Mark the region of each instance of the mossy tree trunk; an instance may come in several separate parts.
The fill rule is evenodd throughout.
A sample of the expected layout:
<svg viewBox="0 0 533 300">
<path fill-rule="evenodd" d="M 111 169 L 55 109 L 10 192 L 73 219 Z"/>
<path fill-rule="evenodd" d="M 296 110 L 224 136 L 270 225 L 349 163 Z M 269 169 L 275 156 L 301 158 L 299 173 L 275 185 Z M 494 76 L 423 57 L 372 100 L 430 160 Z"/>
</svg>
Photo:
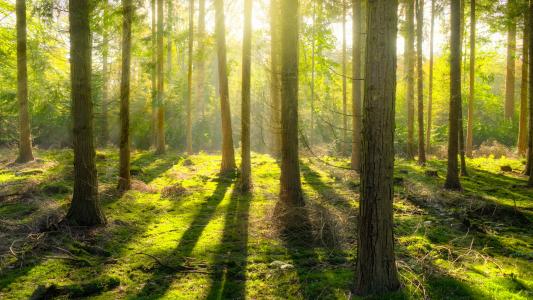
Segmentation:
<svg viewBox="0 0 533 300">
<path fill-rule="evenodd" d="M 417 43 L 417 100 L 418 109 L 417 113 L 418 117 L 418 163 L 422 165 L 426 163 L 424 132 L 424 88 L 423 81 L 424 83 L 423 64 L 423 54 L 422 50 L 423 36 L 424 14 L 423 15 L 424 5 L 424 0 L 416 0 L 416 7 L 417 27 L 416 31 Z"/>
<path fill-rule="evenodd" d="M 244 22 L 243 41 L 242 64 L 242 85 L 241 120 L 241 173 L 240 184 L 242 192 L 250 190 L 251 184 L 251 169 L 250 146 L 250 101 L 251 61 L 251 56 L 252 12 L 252 0 L 244 0 Z"/>
<path fill-rule="evenodd" d="M 528 167 L 526 171 L 529 176 L 528 185 L 533 187 L 533 108 L 533 91 L 533 74 L 533 63 L 530 63 L 529 66 L 529 85 L 528 83 L 530 93 L 529 94 L 529 128 L 528 151 Z M 529 0 L 529 20 L 528 24 L 530 33 L 529 38 L 528 44 L 529 48 L 529 53 L 533 53 L 533 0 Z"/>
<path fill-rule="evenodd" d="M 396 45 L 397 23 L 397 1 L 385 0 L 368 1 L 368 23 L 366 48 L 365 93 L 363 107 L 362 154 L 361 175 L 361 197 L 359 211 L 358 242 L 358 250 L 356 264 L 356 293 L 360 295 L 379 294 L 396 290 L 400 288 L 394 254 L 393 219 L 393 205 L 394 125 L 395 119 L 394 112 L 396 84 Z"/>
<path fill-rule="evenodd" d="M 121 125 L 120 138 L 120 162 L 118 188 L 119 192 L 131 189 L 130 170 L 130 144 L 129 121 L 129 109 L 130 87 L 130 72 L 131 50 L 131 29 L 133 14 L 133 9 L 132 0 L 122 0 L 123 16 L 122 39 L 122 69 L 120 91 L 120 121 Z"/>
<path fill-rule="evenodd" d="M 528 111 L 528 105 L 527 101 L 528 95 L 528 77 L 529 57 L 529 53 L 528 49 L 529 45 L 529 37 L 530 33 L 528 23 L 528 15 L 526 11 L 524 14 L 524 22 L 525 24 L 523 33 L 522 64 L 520 107 L 519 132 L 518 141 L 517 146 L 519 155 L 523 156 L 526 155 L 527 149 L 528 139 L 527 135 Z"/>
<path fill-rule="evenodd" d="M 163 0 L 157 0 L 157 64 L 156 68 L 157 78 L 157 102 L 157 124 L 156 153 L 161 154 L 165 152 L 165 143 L 164 120 L 164 73 L 164 53 L 163 55 L 164 49 L 163 38 L 165 34 L 163 25 L 164 15 Z"/>
<path fill-rule="evenodd" d="M 352 28 L 353 32 L 352 39 L 353 46 L 352 47 L 352 112 L 352 143 L 351 164 L 351 168 L 356 171 L 360 172 L 361 152 L 361 129 L 362 125 L 361 118 L 361 99 L 362 79 L 361 72 L 362 68 L 361 59 L 361 27 L 362 23 L 361 12 L 361 0 L 352 0 L 352 11 L 353 15 Z"/>
<path fill-rule="evenodd" d="M 73 135 L 74 165 L 74 187 L 72 201 L 66 217 L 70 221 L 78 225 L 88 226 L 104 224 L 106 221 L 99 202 L 97 173 L 96 169 L 93 130 L 93 105 L 91 97 L 91 37 L 89 21 L 90 9 L 89 0 L 69 0 L 70 39 L 71 43 L 70 51 L 71 63 L 71 84 Z"/>
<path fill-rule="evenodd" d="M 19 107 L 19 153 L 16 162 L 23 163 L 34 160 L 33 159 L 30 124 L 28 101 L 28 89 L 27 66 L 27 37 L 26 14 L 26 0 L 16 0 L 16 20 L 17 42 L 17 95 Z"/>
</svg>

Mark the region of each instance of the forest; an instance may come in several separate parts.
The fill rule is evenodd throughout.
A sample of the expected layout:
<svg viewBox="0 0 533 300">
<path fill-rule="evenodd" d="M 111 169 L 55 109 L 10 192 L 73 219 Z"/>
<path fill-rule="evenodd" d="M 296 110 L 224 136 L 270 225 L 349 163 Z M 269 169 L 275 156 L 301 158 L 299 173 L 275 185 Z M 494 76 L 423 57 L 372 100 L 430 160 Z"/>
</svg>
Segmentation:
<svg viewBox="0 0 533 300">
<path fill-rule="evenodd" d="M 533 0 L 0 0 L 0 299 L 516 299 L 533 299 L 533 68 L 528 55 L 533 52 Z"/>
</svg>

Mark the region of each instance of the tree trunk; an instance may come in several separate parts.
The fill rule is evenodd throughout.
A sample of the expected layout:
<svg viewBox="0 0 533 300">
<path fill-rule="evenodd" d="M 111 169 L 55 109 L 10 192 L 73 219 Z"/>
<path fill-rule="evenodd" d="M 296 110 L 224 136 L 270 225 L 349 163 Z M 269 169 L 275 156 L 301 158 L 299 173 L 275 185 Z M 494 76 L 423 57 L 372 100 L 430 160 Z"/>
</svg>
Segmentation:
<svg viewBox="0 0 533 300">
<path fill-rule="evenodd" d="M 432 122 L 433 88 L 433 78 L 434 56 L 434 31 L 435 9 L 435 0 L 431 0 L 432 3 L 431 10 L 430 47 L 429 76 L 428 98 L 427 119 L 426 144 L 426 151 L 429 152 L 431 151 L 431 134 Z"/>
<path fill-rule="evenodd" d="M 164 74 L 163 66 L 164 56 L 163 54 L 164 50 L 163 38 L 165 33 L 164 32 L 163 22 L 164 18 L 163 0 L 157 0 L 157 137 L 156 141 L 157 141 L 156 153 L 161 154 L 165 152 L 165 143 L 164 120 Z"/>
<path fill-rule="evenodd" d="M 527 172 L 529 176 L 528 185 L 533 187 L 533 91 L 533 74 L 533 63 L 529 63 L 529 83 L 528 85 L 530 93 L 529 94 L 529 128 L 528 151 L 528 165 Z M 533 0 L 529 0 L 529 20 L 528 25 L 530 33 L 528 43 L 529 53 L 533 53 Z"/>
<path fill-rule="evenodd" d="M 170 88 L 170 84 L 172 76 L 172 52 L 173 20 L 174 17 L 173 12 L 173 5 L 172 0 L 167 0 L 167 25 L 166 23 L 167 29 L 166 35 L 167 40 L 167 44 L 166 48 L 167 52 L 167 67 L 165 71 L 166 73 L 167 83 Z"/>
<path fill-rule="evenodd" d="M 406 99 L 407 109 L 407 129 L 408 133 L 407 142 L 407 155 L 408 159 L 413 159 L 415 154 L 414 141 L 414 71 L 415 73 L 414 66 L 414 0 L 406 0 L 407 9 L 406 40 L 406 53 L 404 54 L 406 63 L 407 91 Z"/>
<path fill-rule="evenodd" d="M 221 171 L 222 173 L 234 171 L 235 167 L 235 161 L 233 143 L 231 119 L 228 84 L 226 61 L 225 21 L 223 0 L 215 0 L 215 16 L 216 22 L 215 27 L 215 31 L 217 47 L 218 65 L 219 87 L 221 110 L 222 136 L 222 156 Z"/>
<path fill-rule="evenodd" d="M 271 67 L 270 65 L 271 72 L 270 90 L 271 102 L 271 125 L 272 139 L 271 152 L 273 156 L 280 157 L 281 153 L 281 119 L 280 121 L 281 113 L 281 99 L 280 62 L 280 44 L 281 46 L 280 37 L 280 15 L 281 11 L 280 6 L 280 0 L 271 0 L 270 11 L 270 15 L 271 21 L 270 25 L 271 39 Z"/>
<path fill-rule="evenodd" d="M 205 54 L 205 11 L 205 0 L 199 0 L 198 26 L 197 31 L 197 48 L 196 75 L 196 101 L 200 107 L 200 111 L 202 118 L 205 118 L 205 111 L 206 103 L 204 90 L 205 74 L 205 65 L 204 60 L 206 59 Z M 192 127 L 191 130 L 192 133 Z"/>
<path fill-rule="evenodd" d="M 459 146 L 460 168 L 460 176 L 468 176 L 466 165 L 465 152 L 465 148 L 464 125 L 463 116 L 462 97 L 458 105 L 458 120 L 459 136 L 459 140 L 458 144 Z M 464 56 L 463 49 L 463 41 L 466 49 L 466 32 L 464 11 L 465 7 L 465 0 L 461 0 L 461 12 L 460 10 L 461 17 L 461 45 L 460 51 L 461 55 L 464 59 L 463 62 L 464 70 L 466 70 L 466 53 Z M 466 72 L 461 74 L 464 74 L 462 84 L 466 84 Z M 462 88 L 461 91 L 462 94 Z"/>
<path fill-rule="evenodd" d="M 108 2 L 109 1 L 105 0 L 103 7 L 103 23 L 102 30 L 103 34 L 102 47 L 102 106 L 101 127 L 100 145 L 104 147 L 108 145 L 109 139 L 108 111 L 109 97 L 108 61 L 109 43 L 109 39 L 107 29 L 108 24 L 107 24 L 109 16 L 108 15 Z"/>
<path fill-rule="evenodd" d="M 528 17 L 527 13 L 524 13 L 524 20 L 525 24 L 523 34 L 522 66 L 521 89 L 520 114 L 519 129 L 519 133 L 517 146 L 519 155 L 524 156 L 526 155 L 528 139 L 527 134 L 527 127 L 528 117 L 527 119 L 528 107 L 527 101 L 528 93 L 528 75 L 529 55 L 528 51 L 529 35 Z"/>
<path fill-rule="evenodd" d="M 187 105 L 187 119 L 186 148 L 189 155 L 193 153 L 192 142 L 192 83 L 193 61 L 194 23 L 194 0 L 189 0 L 189 27 L 188 50 L 188 69 L 187 80 L 188 84 Z"/>
<path fill-rule="evenodd" d="M 281 0 L 281 116 L 281 165 L 280 188 L 280 199 L 276 206 L 276 214 L 285 226 L 285 230 L 291 232 L 295 229 L 305 225 L 302 212 L 299 208 L 303 207 L 304 203 L 300 177 L 298 145 L 298 44 L 299 21 L 298 12 L 299 1 L 291 0 Z"/>
<path fill-rule="evenodd" d="M 361 60 L 361 26 L 362 22 L 361 17 L 361 0 L 352 0 L 352 7 L 353 17 L 352 26 L 353 34 L 352 39 L 353 43 L 352 52 L 353 57 L 352 60 L 352 113 L 353 117 L 352 124 L 352 142 L 351 165 L 352 169 L 358 172 L 360 171 L 361 147 L 361 129 L 362 125 L 361 120 L 361 71 L 362 67 Z"/>
<path fill-rule="evenodd" d="M 131 29 L 133 14 L 132 0 L 122 0 L 123 10 L 122 48 L 122 68 L 120 92 L 120 119 L 121 123 L 120 146 L 120 162 L 119 175 L 118 190 L 121 191 L 129 190 L 131 188 L 130 173 L 130 146 L 129 123 L 129 108 L 130 86 L 130 72 L 131 50 Z"/>
<path fill-rule="evenodd" d="M 515 65 L 516 43 L 516 24 L 515 20 L 511 18 L 513 8 L 515 4 L 515 0 L 509 0 L 507 6 L 509 17 L 510 18 L 508 26 L 507 47 L 507 63 L 506 76 L 505 109 L 504 114 L 506 119 L 513 119 L 514 115 L 514 105 L 515 83 Z"/>
<path fill-rule="evenodd" d="M 474 105 L 475 83 L 475 55 L 476 47 L 475 49 L 476 37 L 476 4 L 475 0 L 471 0 L 470 7 L 471 5 L 470 14 L 470 50 L 469 83 L 469 99 L 468 103 L 467 124 L 466 152 L 466 155 L 471 158 L 474 155 L 472 154 L 473 148 L 473 115 Z"/>
<path fill-rule="evenodd" d="M 451 39 L 450 43 L 451 47 L 450 58 L 450 99 L 449 118 L 448 151 L 447 174 L 445 185 L 446 189 L 460 190 L 461 186 L 459 181 L 458 164 L 459 121 L 459 115 L 461 96 L 461 12 L 460 14 L 461 7 L 460 0 L 451 0 Z"/>
<path fill-rule="evenodd" d="M 86 226 L 105 224 L 106 220 L 100 206 L 98 194 L 98 184 L 95 160 L 95 155 L 93 131 L 93 107 L 91 95 L 91 38 L 89 22 L 90 8 L 89 0 L 69 0 L 70 37 L 71 45 L 70 51 L 71 63 L 71 86 L 74 160 L 74 188 L 72 200 L 66 218 L 77 225 Z"/>
<path fill-rule="evenodd" d="M 424 96 L 423 89 L 424 91 L 423 80 L 424 76 L 423 71 L 423 54 L 422 50 L 423 36 L 423 27 L 424 19 L 423 15 L 424 5 L 424 0 L 416 0 L 417 24 L 417 33 L 416 31 L 417 39 L 417 84 L 418 112 L 417 110 L 418 118 L 418 163 L 422 165 L 426 164 L 426 159 L 424 143 L 424 100 Z"/>
<path fill-rule="evenodd" d="M 316 66 L 316 38 L 315 34 L 316 28 L 316 1 L 312 1 L 313 6 L 312 10 L 311 45 L 312 50 L 311 59 L 311 74 L 310 93 L 311 91 L 310 100 L 310 123 L 309 136 L 310 142 L 311 144 L 314 140 L 315 114 L 315 88 Z"/>
<path fill-rule="evenodd" d="M 251 22 L 252 18 L 252 0 L 244 0 L 244 22 L 242 68 L 242 91 L 241 114 L 241 126 L 242 130 L 241 135 L 241 177 L 240 184 L 242 192 L 250 190 L 251 184 L 251 169 L 250 146 L 250 92 L 251 70 L 251 42 L 252 26 Z"/>
<path fill-rule="evenodd" d="M 345 0 L 342 0 L 342 9 L 343 13 L 342 28 L 342 73 L 342 98 L 343 120 L 343 125 L 342 140 L 341 144 L 342 154 L 345 155 L 347 151 L 346 150 L 348 144 L 347 135 L 348 122 L 347 99 L 347 82 L 346 75 L 347 77 L 346 68 L 346 8 L 346 4 Z"/>
<path fill-rule="evenodd" d="M 26 24 L 26 1 L 22 0 L 16 0 L 16 18 L 17 40 L 17 96 L 19 104 L 19 154 L 16 162 L 23 163 L 33 160 L 31 136 L 28 103 L 28 90 L 27 67 L 27 60 L 26 47 L 27 43 Z"/>
<path fill-rule="evenodd" d="M 360 295 L 379 294 L 397 290 L 400 286 L 395 263 L 393 228 L 393 180 L 394 154 L 394 110 L 396 83 L 396 45 L 397 23 L 397 1 L 385 0 L 368 1 L 368 10 L 367 48 L 366 65 L 371 67 L 365 69 L 365 94 L 363 106 L 363 131 L 361 177 L 361 196 L 359 212 L 358 241 L 358 251 L 356 265 L 356 293 Z"/>
<path fill-rule="evenodd" d="M 158 146 L 157 138 L 157 121 L 158 117 L 157 112 L 157 83 L 156 70 L 157 62 L 156 49 L 157 45 L 156 18 L 156 4 L 155 0 L 151 0 L 151 64 L 151 106 L 152 111 L 151 130 L 151 140 L 153 148 Z"/>
</svg>

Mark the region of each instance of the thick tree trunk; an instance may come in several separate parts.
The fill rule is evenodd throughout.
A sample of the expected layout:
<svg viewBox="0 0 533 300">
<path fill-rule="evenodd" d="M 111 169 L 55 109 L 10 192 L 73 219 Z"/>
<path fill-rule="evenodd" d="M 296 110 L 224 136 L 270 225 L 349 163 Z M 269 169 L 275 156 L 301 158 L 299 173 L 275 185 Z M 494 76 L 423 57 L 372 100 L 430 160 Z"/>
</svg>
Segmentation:
<svg viewBox="0 0 533 300">
<path fill-rule="evenodd" d="M 157 46 L 156 16 L 157 15 L 156 8 L 156 4 L 155 0 L 151 0 L 151 71 L 151 107 L 152 111 L 151 130 L 151 143 L 154 148 L 158 146 L 157 138 L 158 134 L 157 133 L 157 78 L 156 74 L 157 58 L 156 52 Z"/>
<path fill-rule="evenodd" d="M 164 18 L 163 0 L 157 0 L 157 140 L 156 153 L 161 154 L 165 152 L 165 143 L 164 120 L 164 74 L 164 70 L 163 66 L 164 60 L 164 54 L 163 56 L 164 49 L 163 38 L 165 33 L 164 32 L 163 22 Z"/>
<path fill-rule="evenodd" d="M 451 47 L 450 60 L 450 99 L 449 118 L 448 151 L 447 174 L 445 188 L 457 190 L 461 189 L 458 170 L 458 153 L 459 131 L 459 113 L 461 97 L 461 12 L 460 14 L 461 7 L 460 0 L 451 0 L 451 39 L 450 43 Z"/>
<path fill-rule="evenodd" d="M 108 2 L 109 1 L 105 0 L 103 7 L 103 25 L 102 30 L 103 34 L 102 47 L 102 93 L 101 126 L 100 145 L 104 147 L 108 145 L 109 139 L 108 110 L 109 98 L 109 83 L 108 74 L 109 72 L 108 67 L 109 39 L 107 30 L 108 14 Z"/>
<path fill-rule="evenodd" d="M 516 22 L 513 20 L 509 20 L 508 28 L 507 45 L 507 66 L 506 73 L 505 106 L 504 114 L 506 119 L 513 119 L 514 115 L 514 105 L 515 83 L 515 65 L 516 43 Z M 515 4 L 515 0 L 509 0 L 507 6 L 508 12 L 510 16 L 512 14 L 512 10 Z"/>
<path fill-rule="evenodd" d="M 299 21 L 298 12 L 299 1 L 293 0 L 281 0 L 281 80 L 282 84 L 281 91 L 281 142 L 281 165 L 280 188 L 280 201 L 278 201 L 276 208 L 276 215 L 281 219 L 282 223 L 286 226 L 285 230 L 291 232 L 296 228 L 304 226 L 302 212 L 299 208 L 303 207 L 304 203 L 300 177 L 298 146 L 298 44 Z"/>
<path fill-rule="evenodd" d="M 361 153 L 361 129 L 362 125 L 361 118 L 361 74 L 362 67 L 361 60 L 361 27 L 362 23 L 361 16 L 361 0 L 352 0 L 352 7 L 353 17 L 352 26 L 353 34 L 352 39 L 353 43 L 352 52 L 353 57 L 352 60 L 352 116 L 352 142 L 351 165 L 352 169 L 358 172 L 360 171 Z"/>
<path fill-rule="evenodd" d="M 528 108 L 527 100 L 528 94 L 528 78 L 529 56 L 528 49 L 529 45 L 529 37 L 528 14 L 524 12 L 524 20 L 525 24 L 523 33 L 522 64 L 521 87 L 520 109 L 519 132 L 518 141 L 517 145 L 519 155 L 524 156 L 526 155 L 528 140 L 527 134 L 527 130 L 528 116 L 527 118 Z"/>
<path fill-rule="evenodd" d="M 342 99 L 343 121 L 343 125 L 342 140 L 341 145 L 342 155 L 345 155 L 347 152 L 348 141 L 347 137 L 348 123 L 347 97 L 347 80 L 346 75 L 347 77 L 346 68 L 346 7 L 347 5 L 345 1 L 346 0 L 342 0 L 343 21 L 342 24 L 342 76 Z"/>
<path fill-rule="evenodd" d="M 423 29 L 424 19 L 423 15 L 424 5 L 424 0 L 416 0 L 417 24 L 416 34 L 417 36 L 417 86 L 418 112 L 417 110 L 418 118 L 418 163 L 422 165 L 426 163 L 425 147 L 424 142 L 424 94 L 423 92 L 424 88 L 423 81 L 424 77 L 423 70 L 423 54 L 422 50 L 423 36 Z"/>
<path fill-rule="evenodd" d="M 281 153 L 281 102 L 280 97 L 281 99 L 280 62 L 280 44 L 281 46 L 280 37 L 280 15 L 281 11 L 280 6 L 280 0 L 271 0 L 270 9 L 270 22 L 271 44 L 270 87 L 271 109 L 271 122 L 270 126 L 272 135 L 271 136 L 271 154 L 276 157 L 280 157 Z"/>
<path fill-rule="evenodd" d="M 72 200 L 66 218 L 77 225 L 88 226 L 103 224 L 107 222 L 101 209 L 98 194 L 98 184 L 95 160 L 95 155 L 93 131 L 93 106 L 91 96 L 91 42 L 89 20 L 90 0 L 69 0 L 70 37 L 71 43 L 70 53 L 71 61 L 71 84 L 74 164 L 74 188 Z"/>
<path fill-rule="evenodd" d="M 250 96 L 251 66 L 251 42 L 252 26 L 251 22 L 252 18 L 252 0 L 244 0 L 244 23 L 242 65 L 242 91 L 241 114 L 241 126 L 242 130 L 241 135 L 241 176 L 240 184 L 242 192 L 250 190 L 251 184 L 251 169 L 250 146 Z"/>
<path fill-rule="evenodd" d="M 120 162 L 118 188 L 119 192 L 131 189 L 130 170 L 130 146 L 129 123 L 129 109 L 130 87 L 130 72 L 131 50 L 131 29 L 133 14 L 132 0 L 122 0 L 123 12 L 122 46 L 122 68 L 120 92 L 120 120 L 121 124 L 120 145 Z"/>
<path fill-rule="evenodd" d="M 466 155 L 469 157 L 473 156 L 472 152 L 473 150 L 473 117 L 474 105 L 475 83 L 475 54 L 476 50 L 475 46 L 476 40 L 476 4 L 475 0 L 470 0 L 470 7 L 471 5 L 470 14 L 470 55 L 469 78 L 469 97 L 468 101 L 467 124 L 466 151 Z"/>
<path fill-rule="evenodd" d="M 194 23 L 194 0 L 189 0 L 189 27 L 188 50 L 188 71 L 187 78 L 188 86 L 187 103 L 187 107 L 186 144 L 187 154 L 193 154 L 192 141 L 192 83 L 193 61 Z"/>
<path fill-rule="evenodd" d="M 431 151 L 431 136 L 432 122 L 433 88 L 433 78 L 434 56 L 434 31 L 435 9 L 435 0 L 431 0 L 432 3 L 431 10 L 430 47 L 429 76 L 428 98 L 427 117 L 426 145 L 426 151 L 429 152 Z"/>
<path fill-rule="evenodd" d="M 356 293 L 362 295 L 382 293 L 397 290 L 400 286 L 397 274 L 394 252 L 393 221 L 393 206 L 394 128 L 394 113 L 396 82 L 396 45 L 397 23 L 397 0 L 377 0 L 368 2 L 368 11 L 367 48 L 366 65 L 371 66 L 365 70 L 365 94 L 363 106 L 363 131 L 361 175 L 361 196 L 359 212 L 358 241 L 358 250 L 356 266 Z"/>
<path fill-rule="evenodd" d="M 27 61 L 26 46 L 27 42 L 26 25 L 26 1 L 22 0 L 16 0 L 16 12 L 17 44 L 17 95 L 19 106 L 19 153 L 16 162 L 23 163 L 33 160 L 30 124 L 28 102 L 28 90 L 27 67 Z"/>
<path fill-rule="evenodd" d="M 232 171 L 236 168 L 235 161 L 233 143 L 231 119 L 228 84 L 226 61 L 226 50 L 225 27 L 224 5 L 222 0 L 215 0 L 215 16 L 216 22 L 215 27 L 215 31 L 217 47 L 218 65 L 219 87 L 221 110 L 222 134 L 222 155 L 221 172 L 223 173 Z"/>
<path fill-rule="evenodd" d="M 528 84 L 530 93 L 529 94 L 529 128 L 528 151 L 528 165 L 527 172 L 529 176 L 528 185 L 533 187 L 533 91 L 533 74 L 533 63 L 529 63 L 529 82 Z M 529 20 L 528 25 L 530 34 L 528 43 L 529 49 L 529 53 L 533 53 L 533 0 L 529 0 Z"/>
<path fill-rule="evenodd" d="M 406 98 L 407 110 L 407 129 L 408 133 L 407 142 L 407 159 L 413 159 L 415 154 L 414 141 L 414 84 L 415 86 L 414 77 L 415 70 L 414 69 L 414 19 L 414 0 L 406 0 L 407 9 L 406 38 L 406 51 L 404 57 L 406 64 L 407 92 Z"/>
<path fill-rule="evenodd" d="M 205 79 L 205 65 L 204 60 L 206 59 L 205 54 L 205 15 L 206 11 L 205 6 L 205 0 L 199 0 L 198 24 L 197 33 L 197 48 L 196 75 L 196 101 L 200 107 L 200 111 L 202 118 L 205 118 L 205 113 L 206 105 L 204 85 Z M 192 127 L 191 130 L 192 133 Z"/>
</svg>

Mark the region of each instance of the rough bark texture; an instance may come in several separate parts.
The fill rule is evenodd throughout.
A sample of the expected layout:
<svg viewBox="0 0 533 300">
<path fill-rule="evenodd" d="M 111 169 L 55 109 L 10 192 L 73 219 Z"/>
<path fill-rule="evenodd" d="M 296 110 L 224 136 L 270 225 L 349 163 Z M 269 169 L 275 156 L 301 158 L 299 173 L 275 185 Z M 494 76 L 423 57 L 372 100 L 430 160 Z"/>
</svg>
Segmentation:
<svg viewBox="0 0 533 300">
<path fill-rule="evenodd" d="M 341 151 L 344 156 L 347 151 L 348 142 L 347 138 L 348 122 L 347 97 L 347 80 L 346 75 L 347 77 L 346 68 L 346 9 L 347 3 L 343 0 L 342 3 L 342 9 L 343 13 L 342 18 L 342 62 L 342 99 L 343 121 L 343 126 L 341 146 Z"/>
<path fill-rule="evenodd" d="M 393 178 L 394 156 L 394 116 L 396 81 L 396 45 L 397 23 L 397 1 L 385 0 L 368 1 L 368 13 L 367 48 L 366 65 L 372 67 L 365 70 L 365 93 L 363 107 L 363 130 L 361 182 L 361 196 L 359 212 L 358 241 L 358 248 L 356 272 L 356 293 L 362 295 L 381 293 L 397 290 L 400 286 L 395 262 L 393 228 Z"/>
<path fill-rule="evenodd" d="M 157 141 L 157 81 L 156 72 L 157 58 L 156 51 L 157 47 L 156 14 L 157 16 L 156 8 L 156 4 L 155 0 L 151 0 L 151 64 L 151 107 L 152 111 L 151 134 L 151 141 L 153 147 L 157 147 L 158 142 Z"/>
<path fill-rule="evenodd" d="M 416 31 L 417 41 L 417 101 L 418 108 L 417 112 L 418 118 L 418 163 L 422 165 L 426 164 L 426 160 L 424 140 L 424 87 L 423 82 L 424 78 L 423 69 L 423 54 L 422 50 L 423 36 L 423 27 L 424 21 L 423 16 L 424 4 L 424 0 L 416 0 L 416 5 L 417 27 Z"/>
<path fill-rule="evenodd" d="M 429 70 L 429 77 L 428 96 L 427 119 L 426 144 L 426 151 L 429 152 L 431 151 L 431 140 L 432 118 L 433 92 L 433 78 L 434 56 L 434 32 L 435 10 L 435 1 L 437 0 L 432 0 L 431 13 L 430 38 L 430 47 Z"/>
<path fill-rule="evenodd" d="M 281 0 L 281 117 L 281 165 L 280 188 L 280 201 L 278 201 L 276 208 L 276 214 L 285 226 L 285 230 L 292 232 L 297 228 L 303 225 L 302 212 L 299 208 L 304 206 L 303 196 L 301 186 L 299 163 L 298 144 L 298 36 L 299 29 L 298 12 L 299 1 L 293 0 Z"/>
<path fill-rule="evenodd" d="M 529 37 L 528 14 L 524 12 L 524 20 L 525 24 L 523 33 L 522 64 L 520 104 L 519 134 L 517 146 L 519 155 L 523 156 L 526 155 L 528 141 L 527 132 L 527 125 L 528 119 L 527 115 L 528 111 L 528 106 L 527 102 L 528 94 L 528 77 L 529 57 L 529 53 L 528 49 L 529 45 Z"/>
<path fill-rule="evenodd" d="M 244 21 L 242 63 L 242 85 L 241 120 L 241 173 L 240 184 L 242 192 L 250 190 L 251 184 L 251 169 L 250 146 L 250 101 L 251 61 L 251 57 L 252 5 L 252 0 L 244 0 Z"/>
<path fill-rule="evenodd" d="M 157 68 L 157 124 L 156 153 L 161 154 L 165 152 L 165 144 L 164 121 L 164 74 L 164 67 L 163 69 L 164 57 L 163 53 L 164 47 L 163 43 L 164 31 L 163 23 L 164 17 L 163 0 L 157 0 Z"/>
<path fill-rule="evenodd" d="M 414 139 L 414 84 L 415 86 L 414 77 L 414 36 L 414 0 L 406 0 L 407 10 L 406 37 L 406 44 L 405 61 L 406 65 L 407 93 L 406 97 L 407 111 L 407 129 L 408 133 L 407 142 L 407 159 L 413 159 L 415 154 Z"/>
<path fill-rule="evenodd" d="M 462 189 L 459 181 L 458 164 L 459 120 L 459 113 L 461 97 L 461 12 L 460 14 L 461 7 L 460 0 L 451 0 L 451 39 L 450 43 L 451 47 L 450 54 L 450 97 L 449 120 L 448 147 L 447 177 L 445 183 L 445 188 L 457 190 Z"/>
<path fill-rule="evenodd" d="M 193 61 L 194 23 L 194 0 L 189 0 L 189 26 L 188 49 L 188 67 L 187 82 L 188 82 L 187 107 L 186 144 L 187 154 L 193 154 L 192 141 L 192 83 Z"/>
<path fill-rule="evenodd" d="M 217 47 L 219 84 L 219 88 L 221 109 L 222 137 L 222 156 L 221 171 L 222 173 L 232 171 L 236 168 L 235 161 L 233 143 L 231 119 L 228 84 L 226 61 L 225 21 L 223 0 L 215 0 L 215 31 Z"/>
<path fill-rule="evenodd" d="M 506 78 L 504 116 L 508 119 L 512 119 L 514 116 L 514 105 L 515 83 L 515 66 L 516 44 L 516 23 L 509 15 L 510 20 L 508 20 L 509 24 L 508 25 L 507 48 L 507 59 Z M 515 0 L 509 0 L 507 6 L 510 15 L 512 14 L 512 9 L 514 6 Z"/>
<path fill-rule="evenodd" d="M 271 154 L 276 157 L 280 157 L 281 153 L 281 104 L 280 58 L 280 44 L 281 46 L 280 37 L 280 13 L 281 13 L 279 0 L 271 0 L 270 11 L 271 54 L 271 63 L 270 67 L 271 71 L 270 91 L 271 103 L 271 122 L 270 126 L 271 130 Z"/>
<path fill-rule="evenodd" d="M 119 173 L 118 190 L 121 191 L 129 190 L 131 188 L 130 171 L 130 145 L 129 122 L 129 109 L 130 87 L 130 72 L 131 50 L 131 29 L 133 14 L 132 0 L 122 0 L 123 12 L 122 45 L 122 69 L 120 91 L 120 121 L 121 125 L 120 138 L 120 162 Z"/>
<path fill-rule="evenodd" d="M 103 6 L 103 23 L 102 32 L 103 36 L 102 45 L 102 86 L 101 123 L 100 145 L 105 147 L 109 141 L 108 109 L 109 99 L 109 83 L 108 74 L 109 72 L 108 67 L 109 39 L 107 30 L 108 14 L 108 2 L 109 1 L 105 0 Z"/>
<path fill-rule="evenodd" d="M 78 225 L 87 226 L 102 224 L 106 222 L 105 218 L 101 209 L 98 194 L 98 184 L 95 160 L 95 155 L 93 131 L 93 106 L 91 96 L 91 42 L 89 20 L 89 0 L 69 0 L 70 37 L 71 45 L 70 51 L 71 63 L 71 86 L 73 134 L 74 166 L 74 187 L 72 201 L 66 217 L 70 221 Z"/>
<path fill-rule="evenodd" d="M 351 168 L 356 171 L 360 172 L 361 152 L 361 129 L 362 125 L 361 118 L 361 91 L 362 87 L 361 74 L 362 67 L 361 64 L 361 26 L 362 22 L 361 17 L 361 0 L 352 0 L 352 7 L 353 17 L 352 26 L 353 34 L 352 39 L 353 43 L 352 52 L 353 57 L 352 62 L 352 114 L 353 118 L 352 123 L 352 143 L 351 164 Z"/>
<path fill-rule="evenodd" d="M 205 5 L 205 0 L 199 0 L 198 24 L 197 33 L 197 50 L 196 73 L 196 102 L 199 104 L 200 112 L 203 119 L 205 116 L 205 111 L 206 103 L 204 90 L 205 74 L 205 64 L 204 62 L 205 58 L 205 12 L 206 14 Z"/>
<path fill-rule="evenodd" d="M 475 83 L 475 54 L 476 50 L 475 46 L 476 40 L 476 4 L 475 0 L 470 0 L 470 42 L 470 57 L 469 80 L 469 97 L 468 101 L 467 124 L 466 147 L 466 154 L 468 157 L 472 157 L 473 145 L 473 117 L 474 105 Z"/>
<path fill-rule="evenodd" d="M 16 15 L 17 45 L 17 95 L 19 106 L 19 153 L 16 161 L 20 163 L 28 162 L 33 160 L 30 126 L 28 102 L 28 90 L 27 67 L 27 61 L 26 46 L 27 42 L 26 33 L 26 1 L 22 0 L 16 0 Z"/>
<path fill-rule="evenodd" d="M 529 63 L 529 82 L 528 84 L 530 93 L 529 94 L 529 129 L 528 152 L 528 165 L 527 172 L 529 175 L 528 185 L 533 187 L 533 108 L 533 91 L 533 77 L 533 63 Z M 529 3 L 529 23 L 528 23 L 530 35 L 528 44 L 529 48 L 529 53 L 533 53 L 533 0 L 530 0 Z"/>
</svg>

